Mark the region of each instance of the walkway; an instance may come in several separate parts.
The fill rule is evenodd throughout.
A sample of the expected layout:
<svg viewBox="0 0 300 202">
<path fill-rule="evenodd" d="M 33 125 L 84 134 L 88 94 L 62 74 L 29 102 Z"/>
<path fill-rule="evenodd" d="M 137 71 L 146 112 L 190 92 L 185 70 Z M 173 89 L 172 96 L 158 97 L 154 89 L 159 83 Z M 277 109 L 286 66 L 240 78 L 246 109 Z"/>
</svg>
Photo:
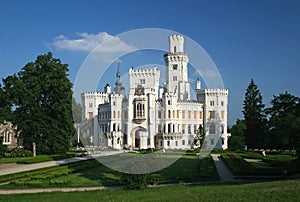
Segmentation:
<svg viewBox="0 0 300 202">
<path fill-rule="evenodd" d="M 0 164 L 0 176 L 3 175 L 11 174 L 20 172 L 32 170 L 37 169 L 54 166 L 58 165 L 62 165 L 75 162 L 91 159 L 96 157 L 113 155 L 124 152 L 122 151 L 104 151 L 97 155 L 92 155 L 81 157 L 75 157 L 61 160 L 44 162 L 40 163 L 30 164 L 14 164 L 16 163 L 10 164 L 11 163 L 4 164 Z"/>
<path fill-rule="evenodd" d="M 221 181 L 224 182 L 237 182 L 240 180 L 235 179 L 231 172 L 230 171 L 224 163 L 221 158 L 220 154 L 211 154 L 212 157 L 218 173 Z"/>
</svg>

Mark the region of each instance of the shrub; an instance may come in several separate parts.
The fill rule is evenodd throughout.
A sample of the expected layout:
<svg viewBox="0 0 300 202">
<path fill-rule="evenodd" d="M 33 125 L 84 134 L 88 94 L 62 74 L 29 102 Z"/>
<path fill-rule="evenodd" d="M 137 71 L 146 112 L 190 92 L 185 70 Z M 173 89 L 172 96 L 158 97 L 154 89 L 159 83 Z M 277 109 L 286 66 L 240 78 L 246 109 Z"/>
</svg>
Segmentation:
<svg viewBox="0 0 300 202">
<path fill-rule="evenodd" d="M 132 174 L 121 174 L 121 182 L 123 182 L 124 183 L 126 188 L 129 189 L 139 189 L 141 190 L 147 188 L 150 183 L 149 179 L 148 181 L 149 175 L 147 174 L 136 174 L 138 175 Z"/>
<path fill-rule="evenodd" d="M 9 156 L 14 158 L 15 157 L 31 157 L 33 156 L 31 151 L 23 149 L 24 148 L 15 148 L 11 150 L 9 154 Z"/>
</svg>

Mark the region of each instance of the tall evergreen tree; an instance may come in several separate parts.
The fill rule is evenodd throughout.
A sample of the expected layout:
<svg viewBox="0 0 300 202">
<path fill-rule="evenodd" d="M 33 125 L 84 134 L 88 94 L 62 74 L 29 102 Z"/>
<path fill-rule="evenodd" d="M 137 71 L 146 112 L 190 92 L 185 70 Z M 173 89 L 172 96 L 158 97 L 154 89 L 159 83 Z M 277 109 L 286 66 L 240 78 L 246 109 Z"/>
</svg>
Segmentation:
<svg viewBox="0 0 300 202">
<path fill-rule="evenodd" d="M 265 147 L 265 136 L 266 121 L 266 117 L 264 113 L 264 108 L 263 99 L 259 89 L 258 88 L 258 87 L 254 82 L 252 78 L 246 90 L 245 97 L 243 105 L 243 108 L 244 122 L 246 126 L 245 135 L 245 141 L 248 148 L 261 148 Z"/>
<path fill-rule="evenodd" d="M 38 153 L 47 153 L 51 154 L 58 153 L 63 153 L 67 151 L 69 147 L 69 139 L 75 132 L 73 125 L 72 112 L 72 83 L 69 81 L 67 72 L 69 71 L 67 64 L 61 64 L 61 61 L 52 57 L 52 53 L 38 56 L 36 60 L 25 65 L 17 75 L 10 76 L 4 79 L 5 89 L 9 97 L 14 98 L 15 108 L 14 115 L 15 119 L 14 122 L 20 131 L 20 136 L 23 141 L 23 146 L 27 149 L 32 149 L 32 142 L 36 143 Z"/>
</svg>

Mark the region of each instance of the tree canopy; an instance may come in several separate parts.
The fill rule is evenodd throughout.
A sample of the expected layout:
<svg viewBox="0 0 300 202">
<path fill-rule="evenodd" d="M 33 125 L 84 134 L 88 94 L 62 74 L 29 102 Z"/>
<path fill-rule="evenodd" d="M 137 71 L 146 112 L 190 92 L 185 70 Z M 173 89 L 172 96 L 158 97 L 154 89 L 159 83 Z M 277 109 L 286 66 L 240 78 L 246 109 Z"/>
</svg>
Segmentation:
<svg viewBox="0 0 300 202">
<path fill-rule="evenodd" d="M 232 126 L 230 130 L 231 134 L 231 137 L 229 139 L 229 148 L 235 150 L 240 150 L 244 149 L 245 141 L 244 135 L 246 128 L 246 126 L 243 120 L 241 120 L 237 119 L 236 123 Z"/>
<path fill-rule="evenodd" d="M 25 65 L 18 73 L 3 79 L 4 90 L 7 98 L 12 104 L 14 109 L 13 116 L 13 123 L 18 126 L 18 130 L 20 131 L 20 136 L 23 142 L 23 146 L 27 149 L 32 149 L 32 142 L 36 143 L 38 153 L 47 153 L 51 154 L 58 153 L 63 153 L 67 151 L 69 147 L 69 137 L 74 135 L 75 131 L 73 126 L 72 109 L 72 83 L 69 81 L 67 72 L 69 71 L 67 64 L 62 64 L 59 59 L 53 58 L 52 53 L 38 56 L 36 60 Z"/>
<path fill-rule="evenodd" d="M 279 96 L 274 96 L 271 102 L 272 106 L 270 108 L 266 109 L 266 113 L 270 116 L 269 121 L 269 128 L 270 138 L 272 146 L 278 149 L 295 149 L 299 155 L 300 145 L 300 101 L 299 97 L 297 97 L 287 92 L 286 92 L 278 95 Z"/>
</svg>

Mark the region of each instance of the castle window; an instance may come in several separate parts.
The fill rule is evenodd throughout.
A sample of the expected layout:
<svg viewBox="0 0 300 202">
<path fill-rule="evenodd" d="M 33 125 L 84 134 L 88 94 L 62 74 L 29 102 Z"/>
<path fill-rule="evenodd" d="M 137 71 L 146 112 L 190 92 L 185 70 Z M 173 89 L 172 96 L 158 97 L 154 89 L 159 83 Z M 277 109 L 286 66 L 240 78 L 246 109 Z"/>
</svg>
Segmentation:
<svg viewBox="0 0 300 202">
<path fill-rule="evenodd" d="M 210 101 L 210 106 L 214 106 L 214 101 Z"/>
<path fill-rule="evenodd" d="M 161 118 L 161 111 L 158 111 L 158 118 Z"/>
<path fill-rule="evenodd" d="M 182 145 L 185 145 L 185 140 L 182 140 Z"/>
<path fill-rule="evenodd" d="M 170 141 L 167 141 L 167 146 L 170 146 Z"/>
<path fill-rule="evenodd" d="M 158 127 L 157 126 L 158 130 L 157 132 L 160 133 L 161 131 L 161 125 L 160 124 L 157 125 Z"/>
<path fill-rule="evenodd" d="M 136 117 L 143 117 L 144 115 L 144 104 L 138 103 L 136 106 Z"/>
<path fill-rule="evenodd" d="M 224 119 L 224 111 L 221 111 L 221 119 Z"/>
<path fill-rule="evenodd" d="M 185 134 L 185 126 L 186 125 L 182 124 L 182 134 Z"/>
<path fill-rule="evenodd" d="M 175 110 L 173 110 L 173 113 L 172 116 L 173 114 L 172 118 L 175 118 Z"/>
<path fill-rule="evenodd" d="M 116 113 L 117 112 L 113 111 L 113 118 L 116 118 Z"/>
<path fill-rule="evenodd" d="M 171 100 L 168 100 L 168 105 L 171 105 Z"/>
<path fill-rule="evenodd" d="M 197 119 L 197 111 L 194 111 L 194 119 Z"/>
<path fill-rule="evenodd" d="M 88 114 L 88 118 L 91 119 L 93 116 L 93 112 L 89 112 Z"/>
<path fill-rule="evenodd" d="M 203 112 L 200 112 L 199 117 L 199 119 L 203 119 Z"/>
<path fill-rule="evenodd" d="M 171 112 L 172 111 L 168 110 L 168 118 L 171 118 Z"/>
<path fill-rule="evenodd" d="M 92 108 L 93 107 L 93 103 L 89 103 L 89 108 Z"/>
<path fill-rule="evenodd" d="M 179 117 L 179 110 L 177 110 L 177 120 Z"/>
<path fill-rule="evenodd" d="M 215 111 L 209 111 L 209 117 L 210 119 L 214 119 L 215 117 Z"/>
<path fill-rule="evenodd" d="M 173 70 L 177 70 L 178 69 L 178 65 L 177 64 L 173 64 Z"/>
<path fill-rule="evenodd" d="M 182 119 L 185 119 L 185 111 L 182 111 Z"/>
<path fill-rule="evenodd" d="M 221 101 L 221 106 L 224 106 L 224 101 Z"/>
<path fill-rule="evenodd" d="M 191 125 L 188 125 L 188 134 L 191 134 Z"/>
<path fill-rule="evenodd" d="M 191 111 L 188 111 L 188 119 L 191 119 Z"/>
<path fill-rule="evenodd" d="M 178 146 L 178 141 L 175 141 L 175 146 Z"/>
<path fill-rule="evenodd" d="M 116 102 L 114 100 L 113 102 L 113 106 L 116 106 Z"/>
<path fill-rule="evenodd" d="M 173 81 L 177 81 L 177 76 L 173 76 Z"/>
<path fill-rule="evenodd" d="M 175 45 L 174 47 L 174 53 L 178 52 L 177 51 L 177 47 Z"/>
<path fill-rule="evenodd" d="M 210 124 L 209 130 L 209 134 L 216 134 L 216 128 L 214 124 L 212 124 L 211 126 Z"/>
<path fill-rule="evenodd" d="M 210 139 L 211 145 L 214 145 L 214 139 Z"/>
<path fill-rule="evenodd" d="M 140 84 L 145 84 L 145 79 L 140 79 Z"/>
</svg>

